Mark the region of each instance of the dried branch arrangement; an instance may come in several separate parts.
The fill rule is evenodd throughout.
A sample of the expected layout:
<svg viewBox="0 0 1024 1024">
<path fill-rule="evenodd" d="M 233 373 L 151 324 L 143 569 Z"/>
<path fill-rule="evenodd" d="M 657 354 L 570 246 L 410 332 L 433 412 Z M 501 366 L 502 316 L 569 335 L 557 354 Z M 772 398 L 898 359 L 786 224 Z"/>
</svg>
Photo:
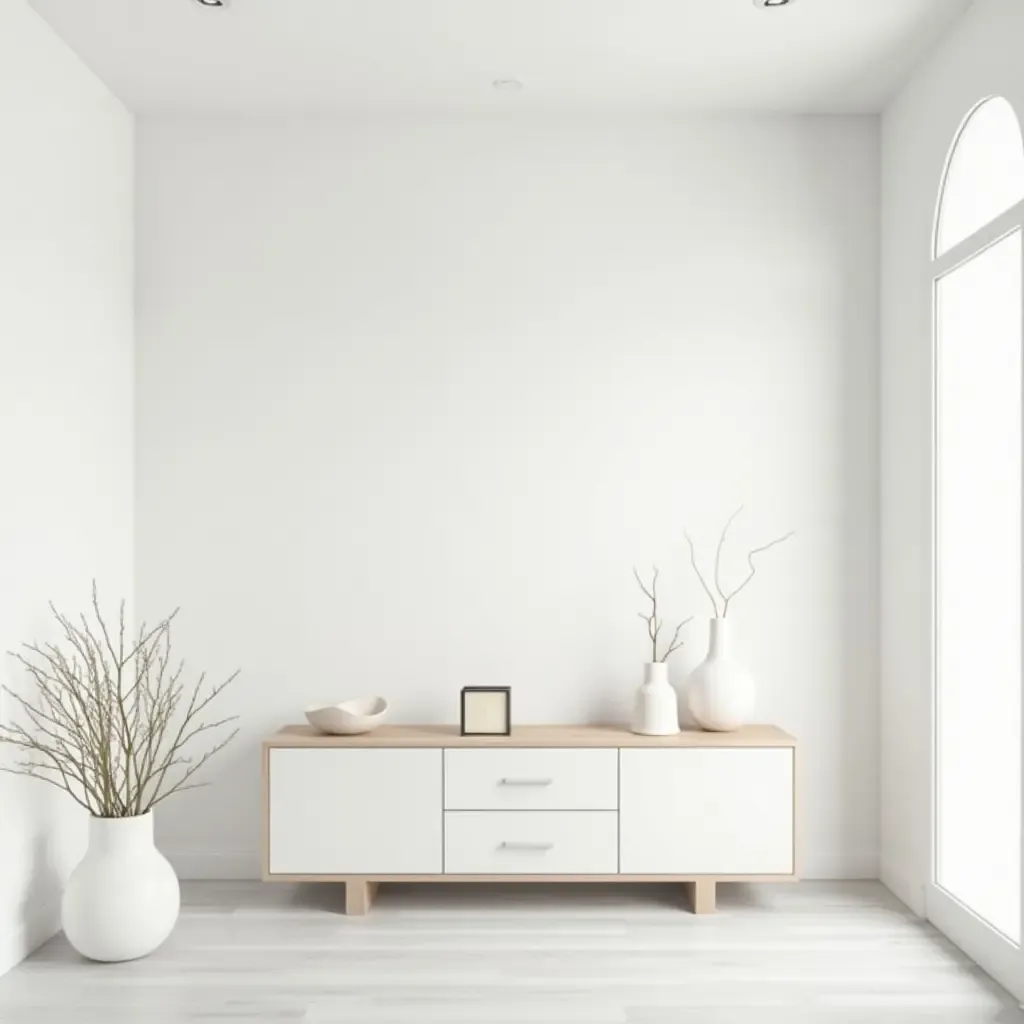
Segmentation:
<svg viewBox="0 0 1024 1024">
<path fill-rule="evenodd" d="M 743 591 L 752 580 L 756 572 L 754 558 L 781 544 L 794 535 L 794 531 L 789 532 L 747 552 L 748 573 L 738 585 L 728 592 L 723 589 L 721 581 L 721 559 L 728 533 L 734 521 L 743 510 L 742 504 L 728 519 L 723 529 L 716 551 L 714 565 L 714 586 L 717 593 L 713 593 L 706 579 L 698 566 L 693 542 L 689 534 L 685 535 L 689 548 L 691 565 L 699 581 L 713 608 L 713 616 L 719 618 L 726 617 L 731 603 L 739 593 Z"/>
<path fill-rule="evenodd" d="M 658 651 L 659 637 L 664 623 L 658 616 L 657 583 L 660 572 L 655 565 L 652 570 L 652 578 L 649 585 L 645 584 L 637 570 L 633 569 L 634 576 L 640 588 L 651 604 L 651 610 L 649 614 L 638 612 L 639 617 L 646 622 L 649 636 L 652 644 L 652 662 L 666 662 L 669 656 L 684 645 L 684 641 L 680 637 L 681 629 L 692 620 L 692 616 L 684 620 L 677 625 L 672 638 L 664 654 L 659 658 Z"/>
<path fill-rule="evenodd" d="M 221 730 L 238 716 L 204 722 L 202 714 L 238 673 L 218 685 L 206 687 L 204 672 L 192 686 L 183 682 L 184 664 L 171 661 L 171 626 L 178 610 L 152 628 L 142 626 L 134 640 L 126 635 L 125 604 L 121 603 L 118 627 L 112 636 L 102 615 L 94 582 L 92 598 L 93 622 L 83 614 L 77 622 L 50 607 L 63 633 L 60 643 L 23 644 L 23 653 L 9 652 L 32 676 L 38 692 L 33 702 L 4 687 L 24 714 L 26 725 L 0 725 L 0 741 L 20 750 L 21 760 L 1 770 L 41 780 L 65 791 L 93 816 L 115 818 L 142 815 L 175 793 L 205 785 L 193 778 L 238 732 Z M 193 740 L 206 739 L 205 753 L 193 753 Z"/>
</svg>

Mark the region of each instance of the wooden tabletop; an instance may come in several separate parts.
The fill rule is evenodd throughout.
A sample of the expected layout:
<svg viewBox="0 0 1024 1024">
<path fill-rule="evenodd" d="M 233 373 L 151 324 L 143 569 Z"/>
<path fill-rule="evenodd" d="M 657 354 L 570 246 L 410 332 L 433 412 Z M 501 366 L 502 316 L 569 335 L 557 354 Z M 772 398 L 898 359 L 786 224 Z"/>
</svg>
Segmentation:
<svg viewBox="0 0 1024 1024">
<path fill-rule="evenodd" d="M 733 732 L 724 733 L 687 729 L 674 736 L 650 737 L 633 734 L 621 726 L 607 725 L 514 725 L 510 736 L 460 736 L 458 725 L 385 725 L 370 733 L 348 736 L 323 734 L 307 725 L 288 725 L 263 741 L 269 747 L 518 747 L 643 748 L 716 747 L 791 747 L 796 745 L 795 738 L 773 725 L 750 725 Z"/>
</svg>

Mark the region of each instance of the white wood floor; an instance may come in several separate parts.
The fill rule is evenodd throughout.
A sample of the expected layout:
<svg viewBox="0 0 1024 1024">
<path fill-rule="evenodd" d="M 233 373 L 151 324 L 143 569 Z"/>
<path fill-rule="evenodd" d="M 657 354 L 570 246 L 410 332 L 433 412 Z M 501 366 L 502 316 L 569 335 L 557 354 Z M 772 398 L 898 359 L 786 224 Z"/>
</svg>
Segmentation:
<svg viewBox="0 0 1024 1024">
<path fill-rule="evenodd" d="M 148 959 L 115 966 L 83 962 L 59 936 L 0 981 L 0 1020 L 6 1024 L 173 1024 L 198 1021 L 367 1022 L 443 1022 L 691 1024 L 868 1024 L 1024 1024 L 1024 1017 L 1009 997 L 932 929 L 916 920 L 877 883 L 804 883 L 797 885 L 720 887 L 720 913 L 696 918 L 682 910 L 682 898 L 674 887 L 395 886 L 382 888 L 369 918 L 341 917 L 342 892 L 334 886 L 280 887 L 249 883 L 193 883 L 185 886 L 182 919 L 168 944 Z"/>
</svg>

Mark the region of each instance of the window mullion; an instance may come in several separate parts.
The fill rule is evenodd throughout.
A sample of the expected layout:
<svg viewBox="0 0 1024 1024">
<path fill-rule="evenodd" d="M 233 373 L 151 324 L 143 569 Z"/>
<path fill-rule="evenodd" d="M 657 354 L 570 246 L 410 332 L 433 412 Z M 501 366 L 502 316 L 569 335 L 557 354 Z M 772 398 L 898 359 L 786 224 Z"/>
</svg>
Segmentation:
<svg viewBox="0 0 1024 1024">
<path fill-rule="evenodd" d="M 1013 232 L 1024 227 L 1024 199 L 1001 214 L 970 236 L 933 260 L 933 277 L 938 278 L 947 274 L 958 266 L 966 262 Z"/>
</svg>

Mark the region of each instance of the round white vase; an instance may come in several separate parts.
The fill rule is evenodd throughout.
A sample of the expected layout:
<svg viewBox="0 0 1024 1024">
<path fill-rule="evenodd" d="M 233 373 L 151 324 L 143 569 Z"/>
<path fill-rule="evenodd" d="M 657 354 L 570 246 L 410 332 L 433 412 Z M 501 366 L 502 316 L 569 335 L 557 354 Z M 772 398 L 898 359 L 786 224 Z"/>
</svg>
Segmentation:
<svg viewBox="0 0 1024 1024">
<path fill-rule="evenodd" d="M 171 866 L 154 845 L 152 812 L 140 816 L 121 818 L 90 818 L 88 853 L 69 877 L 62 901 L 62 925 L 69 942 L 82 955 L 95 961 L 114 962 L 132 960 L 148 955 L 165 941 L 177 921 L 180 905 L 180 892 L 178 880 Z"/>
<path fill-rule="evenodd" d="M 672 735 L 679 732 L 679 718 L 677 693 L 668 680 L 668 666 L 661 661 L 644 665 L 644 681 L 636 693 L 631 731 L 638 734 L 656 736 Z"/>
<path fill-rule="evenodd" d="M 687 682 L 687 703 L 694 720 L 705 730 L 726 732 L 736 730 L 751 721 L 755 705 L 755 685 L 752 676 L 732 658 L 727 619 L 713 617 L 710 621 L 709 652 L 706 659 L 693 671 Z"/>
</svg>

